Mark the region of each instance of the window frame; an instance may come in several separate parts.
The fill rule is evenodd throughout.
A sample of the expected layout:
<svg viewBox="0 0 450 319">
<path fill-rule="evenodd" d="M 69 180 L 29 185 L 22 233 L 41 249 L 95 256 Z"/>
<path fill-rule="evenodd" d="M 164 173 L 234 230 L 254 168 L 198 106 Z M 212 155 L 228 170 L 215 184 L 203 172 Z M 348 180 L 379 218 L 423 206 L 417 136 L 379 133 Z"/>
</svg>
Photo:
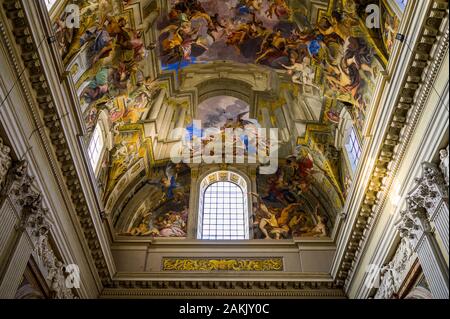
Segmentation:
<svg viewBox="0 0 450 319">
<path fill-rule="evenodd" d="M 362 151 L 362 147 L 360 142 L 358 138 L 358 135 L 354 126 L 352 125 L 348 132 L 347 137 L 346 137 L 344 146 L 346 151 L 346 156 L 351 168 L 352 172 L 355 173 L 358 167 L 361 157 Z"/>
<path fill-rule="evenodd" d="M 250 229 L 249 200 L 247 195 L 248 183 L 241 175 L 230 171 L 218 171 L 209 174 L 203 179 L 199 186 L 198 203 L 197 238 L 199 240 L 211 241 L 218 240 L 232 241 L 233 240 L 250 240 Z M 230 194 L 235 194 L 239 191 L 242 197 L 242 201 L 236 200 L 236 203 L 230 203 L 230 197 L 225 196 L 217 197 L 217 201 L 223 199 L 222 203 L 218 202 L 215 203 L 207 202 L 208 191 L 213 191 L 214 184 L 220 188 L 227 187 L 226 184 L 218 185 L 220 183 L 229 183 L 228 187 L 234 188 L 235 192 L 230 192 Z M 215 233 L 209 232 L 205 236 L 205 220 L 211 221 L 216 219 L 216 224 L 208 223 L 210 231 L 215 231 Z M 205 215 L 205 209 L 222 209 L 222 216 L 216 212 L 207 214 L 210 216 Z M 219 224 L 222 225 L 222 230 L 228 231 L 227 233 L 217 234 Z M 236 208 L 243 211 L 233 213 L 232 206 L 241 206 Z M 218 207 L 205 207 L 206 204 L 218 205 Z M 217 223 L 217 220 L 223 220 L 221 224 Z M 220 194 L 217 189 L 215 195 Z M 243 229 L 240 227 L 237 225 L 243 225 Z M 232 226 L 236 226 L 234 231 Z M 221 193 L 226 195 L 226 192 Z"/>
<path fill-rule="evenodd" d="M 104 132 L 102 124 L 98 122 L 95 127 L 90 139 L 87 150 L 88 159 L 92 169 L 95 175 L 98 174 L 102 157 L 103 157 L 106 146 L 106 141 Z M 94 151 L 97 151 L 96 159 L 93 158 Z M 100 143 L 101 147 L 97 147 Z M 93 150 L 93 144 L 95 148 Z"/>
</svg>

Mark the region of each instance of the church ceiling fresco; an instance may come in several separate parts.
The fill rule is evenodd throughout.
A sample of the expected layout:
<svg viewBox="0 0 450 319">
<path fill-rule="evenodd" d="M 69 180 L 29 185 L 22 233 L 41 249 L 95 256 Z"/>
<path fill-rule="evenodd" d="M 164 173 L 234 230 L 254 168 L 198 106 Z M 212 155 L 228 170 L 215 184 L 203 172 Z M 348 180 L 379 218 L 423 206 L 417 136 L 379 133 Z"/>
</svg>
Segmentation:
<svg viewBox="0 0 450 319">
<path fill-rule="evenodd" d="M 80 28 L 68 28 L 65 23 L 68 13 L 61 13 L 54 21 L 55 34 L 63 61 L 69 68 L 77 88 L 83 115 L 89 133 L 100 120 L 111 138 L 108 155 L 102 159 L 100 177 L 104 200 L 116 189 L 126 174 L 141 162 L 145 163 L 146 175 L 163 192 L 184 185 L 189 185 L 188 181 L 174 183 L 167 177 L 165 164 L 155 163 L 154 156 L 156 139 L 145 133 L 150 111 L 162 91 L 168 89 L 165 74 L 177 73 L 176 81 L 183 81 L 182 71 L 187 67 L 221 61 L 228 61 L 259 66 L 276 74 L 280 81 L 280 97 L 274 102 L 267 102 L 272 112 L 288 103 L 281 93 L 287 89 L 296 100 L 315 100 L 319 108 L 316 119 L 307 123 L 306 136 L 298 138 L 299 148 L 280 160 L 283 166 L 275 175 L 258 177 L 260 203 L 255 232 L 257 238 L 287 238 L 307 236 L 318 237 L 328 236 L 336 213 L 341 208 L 350 184 L 350 173 L 341 167 L 342 158 L 333 147 L 336 131 L 344 108 L 350 113 L 358 133 L 362 133 L 377 77 L 388 61 L 399 25 L 399 19 L 384 0 L 380 0 L 381 20 L 380 28 L 375 30 L 366 28 L 364 8 L 370 2 L 363 0 L 334 0 L 324 4 L 313 16 L 309 9 L 311 1 L 265 0 L 168 0 L 167 9 L 159 9 L 159 17 L 155 23 L 156 39 L 150 42 L 141 25 L 137 28 L 135 11 L 129 7 L 138 1 L 106 0 L 70 0 L 81 8 Z M 251 106 L 235 98 L 217 95 L 186 114 L 185 127 L 204 141 L 209 137 L 196 131 L 193 120 L 201 120 L 203 128 L 213 127 L 220 131 L 226 128 L 258 128 L 262 122 L 259 113 L 257 119 L 250 119 Z M 130 228 L 124 231 L 128 234 L 168 237 L 181 237 L 186 230 L 186 202 L 175 197 L 145 213 L 141 213 Z M 148 72 L 150 63 L 159 71 L 156 76 Z M 239 141 L 247 152 L 250 144 L 248 139 Z M 177 225 L 172 233 L 164 228 L 171 223 Z M 160 178 L 153 178 L 155 166 L 159 169 Z M 269 122 L 277 123 L 275 116 L 271 115 Z M 321 198 L 327 198 L 329 203 L 319 203 Z M 171 103 L 166 96 L 164 106 Z M 154 226 L 143 229 L 144 224 Z M 169 215 L 160 214 L 170 211 Z"/>
<path fill-rule="evenodd" d="M 102 166 L 106 172 L 104 191 L 105 197 L 112 191 L 122 176 L 141 159 L 150 160 L 151 149 L 150 141 L 145 139 L 142 133 L 144 128 L 140 124 L 147 114 L 151 105 L 161 88 L 156 80 L 152 80 L 145 76 L 143 69 L 144 60 L 149 51 L 145 48 L 142 32 L 134 27 L 132 15 L 124 10 L 125 2 L 106 0 L 93 1 L 83 0 L 72 1 L 79 6 L 81 15 L 80 28 L 67 28 L 63 22 L 67 19 L 67 13 L 63 13 L 55 22 L 56 34 L 64 61 L 68 63 L 73 59 L 83 62 L 85 70 L 76 83 L 88 131 L 92 131 L 98 121 L 102 111 L 107 115 L 107 126 L 103 129 L 108 129 L 112 136 L 112 147 L 109 157 L 104 159 Z"/>
<path fill-rule="evenodd" d="M 229 1 L 207 0 L 172 0 L 170 12 L 159 21 L 160 36 L 159 40 L 161 61 L 163 69 L 179 69 L 189 64 L 221 60 L 258 64 L 276 69 L 289 75 L 294 85 L 317 87 L 317 95 L 340 100 L 351 104 L 355 109 L 356 120 L 363 122 L 374 88 L 376 77 L 387 60 L 387 56 L 392 47 L 393 37 L 398 27 L 398 20 L 384 6 L 381 10 L 383 14 L 383 29 L 376 34 L 370 32 L 363 22 L 361 11 L 365 9 L 365 1 L 331 1 L 327 12 L 321 12 L 317 22 L 312 24 L 302 1 L 292 2 L 291 6 L 287 0 L 235 0 Z"/>
<path fill-rule="evenodd" d="M 318 238 L 329 237 L 333 225 L 336 212 L 340 210 L 343 204 L 339 185 L 334 184 L 326 164 L 326 160 L 321 153 L 304 146 L 299 146 L 293 154 L 283 161 L 275 175 L 257 175 L 258 194 L 253 195 L 256 199 L 254 230 L 254 239 L 285 239 L 303 237 L 314 237 Z M 331 202 L 325 204 L 324 199 L 328 198 Z"/>
<path fill-rule="evenodd" d="M 228 147 L 233 149 L 234 154 L 242 154 L 248 155 L 249 153 L 257 154 L 258 150 L 258 144 L 263 151 L 267 151 L 267 139 L 258 139 L 258 130 L 261 126 L 256 119 L 249 119 L 250 108 L 249 104 L 239 99 L 229 96 L 217 96 L 206 100 L 198 105 L 197 114 L 194 118 L 194 121 L 187 126 L 183 146 L 182 152 L 190 151 L 190 157 L 194 157 L 205 149 L 209 149 L 208 155 L 212 156 L 216 155 L 222 157 Z M 227 139 L 227 129 L 241 130 L 241 133 L 234 131 L 238 136 Z"/>
<path fill-rule="evenodd" d="M 208 128 L 221 127 L 225 126 L 227 122 L 239 119 L 240 118 L 244 120 L 249 120 L 250 105 L 236 98 L 228 96 L 218 96 L 209 99 L 199 104 L 197 111 L 197 115 L 194 119 L 201 121 L 203 127 Z"/>
<path fill-rule="evenodd" d="M 151 207 L 142 211 L 138 211 L 135 217 L 125 232 L 118 234 L 124 236 L 138 236 L 161 237 L 186 237 L 189 211 L 190 179 L 190 168 L 183 164 L 170 164 L 155 166 L 152 170 L 151 175 L 147 183 L 151 185 L 152 203 Z"/>
</svg>

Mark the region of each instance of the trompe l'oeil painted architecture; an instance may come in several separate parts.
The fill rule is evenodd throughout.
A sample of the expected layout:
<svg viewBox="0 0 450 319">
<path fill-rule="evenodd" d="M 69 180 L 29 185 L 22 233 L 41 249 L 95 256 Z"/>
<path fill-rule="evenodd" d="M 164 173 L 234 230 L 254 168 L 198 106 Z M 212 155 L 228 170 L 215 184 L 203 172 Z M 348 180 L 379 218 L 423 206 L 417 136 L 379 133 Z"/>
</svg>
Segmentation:
<svg viewBox="0 0 450 319">
<path fill-rule="evenodd" d="M 386 299 L 448 299 L 449 265 L 448 3 L 442 0 L 376 1 L 354 0 L 229 0 L 0 0 L 0 298 L 67 298 L 250 297 Z"/>
</svg>

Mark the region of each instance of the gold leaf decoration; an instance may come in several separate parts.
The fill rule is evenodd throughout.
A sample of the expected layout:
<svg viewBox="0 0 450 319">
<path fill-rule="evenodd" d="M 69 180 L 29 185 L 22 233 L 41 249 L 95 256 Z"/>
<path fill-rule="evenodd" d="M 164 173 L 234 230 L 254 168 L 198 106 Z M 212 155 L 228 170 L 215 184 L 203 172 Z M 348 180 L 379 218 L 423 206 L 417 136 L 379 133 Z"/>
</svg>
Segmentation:
<svg viewBox="0 0 450 319">
<path fill-rule="evenodd" d="M 237 271 L 255 271 L 259 272 L 272 271 L 283 271 L 284 267 L 282 258 L 163 258 L 162 263 L 162 270 L 165 271 Z"/>
</svg>

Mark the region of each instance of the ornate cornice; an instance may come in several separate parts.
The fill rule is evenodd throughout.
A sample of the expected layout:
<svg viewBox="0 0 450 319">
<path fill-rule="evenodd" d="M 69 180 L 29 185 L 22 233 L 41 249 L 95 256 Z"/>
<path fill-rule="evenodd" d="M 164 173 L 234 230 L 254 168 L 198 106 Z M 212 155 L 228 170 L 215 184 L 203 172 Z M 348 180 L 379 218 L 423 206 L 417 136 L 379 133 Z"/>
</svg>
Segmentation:
<svg viewBox="0 0 450 319">
<path fill-rule="evenodd" d="M 270 298 L 279 297 L 303 298 L 307 297 L 312 298 L 346 298 L 344 292 L 336 287 L 332 282 L 323 282 L 319 281 L 315 282 L 269 281 L 166 281 L 158 281 L 134 282 L 122 281 L 116 283 L 115 289 L 109 288 L 105 289 L 101 294 L 101 298 L 107 298 L 128 297 L 132 298 L 159 297 L 260 297 Z"/>
<path fill-rule="evenodd" d="M 356 217 L 349 239 L 345 245 L 343 256 L 339 263 L 336 281 L 338 285 L 344 285 L 349 283 L 360 259 L 368 238 L 385 204 L 389 191 L 405 153 L 430 94 L 448 48 L 449 35 L 447 15 L 448 2 L 434 1 L 430 8 L 430 12 L 414 48 L 415 51 L 409 64 L 408 71 L 403 82 L 398 100 L 389 120 L 388 129 L 380 145 L 380 149 L 370 176 L 363 200 Z"/>
<path fill-rule="evenodd" d="M 87 200 L 81 188 L 81 184 L 69 146 L 63 130 L 63 124 L 57 111 L 39 57 L 38 48 L 42 43 L 36 43 L 32 36 L 30 24 L 24 11 L 21 0 L 4 0 L 4 5 L 17 43 L 21 49 L 21 57 L 27 71 L 24 76 L 19 77 L 22 90 L 25 94 L 47 154 L 52 170 L 57 177 L 61 171 L 65 178 L 65 185 L 60 185 L 61 189 L 68 189 L 87 243 L 103 284 L 108 288 L 103 291 L 102 297 L 133 296 L 255 296 L 268 297 L 272 296 L 289 297 L 345 297 L 343 292 L 330 282 L 273 282 L 269 283 L 253 282 L 238 282 L 239 290 L 229 292 L 218 289 L 233 289 L 233 283 L 197 282 L 161 282 L 112 281 L 105 257 L 100 247 L 100 241 L 87 205 Z M 439 46 L 433 53 L 433 46 L 437 41 L 437 34 L 445 14 L 447 2 L 435 2 L 419 42 L 416 48 L 417 52 L 414 57 L 397 106 L 391 118 L 389 131 L 386 135 L 367 190 L 363 204 L 360 210 L 338 271 L 338 286 L 342 285 L 353 270 L 354 262 L 358 260 L 366 238 L 364 234 L 372 228 L 384 202 L 390 185 L 412 135 L 421 113 L 432 89 L 432 85 L 448 47 L 448 27 L 441 37 Z M 1 34 L 17 74 L 22 73 L 22 63 L 16 60 L 16 53 L 10 41 L 4 25 L 0 23 Z M 34 92 L 29 91 L 26 80 L 31 83 Z M 422 83 L 422 75 L 427 72 L 427 79 Z M 37 112 L 34 105 L 38 105 L 42 115 Z M 215 290 L 202 292 L 202 287 Z M 44 144 L 49 138 L 52 146 Z M 429 60 L 434 61 L 428 68 Z M 48 131 L 44 130 L 42 122 Z M 52 160 L 56 155 L 57 161 Z M 150 287 L 157 287 L 161 289 L 154 289 Z"/>
<path fill-rule="evenodd" d="M 112 298 L 126 297 L 131 298 L 152 298 L 191 297 L 204 297 L 202 298 L 215 297 L 230 298 L 234 297 L 261 298 L 335 298 L 343 299 L 346 298 L 345 294 L 340 290 L 292 290 L 280 291 L 256 290 L 252 289 L 246 290 L 240 290 L 234 291 L 230 289 L 229 291 L 219 290 L 204 290 L 200 289 L 196 290 L 190 290 L 186 289 L 182 290 L 165 290 L 167 291 L 144 289 L 105 289 L 100 297 L 105 299 Z"/>
<path fill-rule="evenodd" d="M 55 176 L 63 175 L 66 180 L 62 183 L 58 180 L 60 190 L 64 193 L 68 190 L 79 221 L 96 267 L 103 284 L 109 283 L 111 279 L 106 260 L 101 248 L 99 238 L 89 211 L 86 198 L 81 187 L 81 181 L 77 172 L 74 159 L 64 132 L 64 126 L 61 119 L 65 116 L 58 113 L 40 58 L 39 49 L 44 42 L 50 41 L 50 35 L 37 44 L 33 37 L 29 19 L 25 11 L 22 0 L 4 0 L 3 7 L 11 25 L 7 28 L 0 21 L 0 29 L 3 42 L 8 51 L 13 66 L 15 70 L 28 105 L 39 134 L 44 145 L 46 154 L 52 171 Z M 15 41 L 20 49 L 21 63 L 16 58 L 16 53 L 6 28 L 12 30 Z M 34 92 L 30 92 L 26 82 L 30 83 Z M 39 110 L 35 109 L 37 104 Z M 46 141 L 50 140 L 51 144 Z"/>
</svg>

